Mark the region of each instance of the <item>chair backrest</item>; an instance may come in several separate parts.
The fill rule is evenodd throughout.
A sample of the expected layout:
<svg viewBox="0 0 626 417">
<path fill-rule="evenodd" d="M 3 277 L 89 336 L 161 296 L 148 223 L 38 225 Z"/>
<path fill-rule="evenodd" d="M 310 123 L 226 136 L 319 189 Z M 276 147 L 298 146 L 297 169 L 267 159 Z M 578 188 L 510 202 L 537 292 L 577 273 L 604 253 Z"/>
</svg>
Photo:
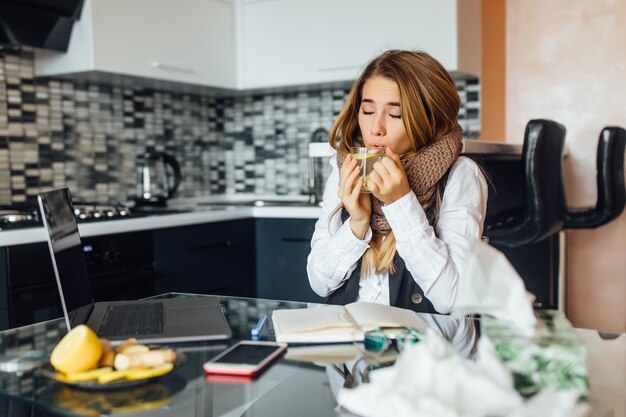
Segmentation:
<svg viewBox="0 0 626 417">
<path fill-rule="evenodd" d="M 609 222 L 616 218 L 620 215 L 624 208 L 626 200 L 626 191 L 624 181 L 624 157 L 626 142 L 626 130 L 620 127 L 605 127 L 601 133 L 598 145 L 597 158 L 597 181 L 598 197 L 596 207 L 597 211 L 604 214 L 601 218 L 601 222 L 598 226 Z"/>
<path fill-rule="evenodd" d="M 562 166 L 565 137 L 565 127 L 558 123 L 550 120 L 535 119 L 528 122 L 525 133 L 522 156 L 524 164 L 524 222 L 532 240 L 536 242 L 560 231 L 563 225 L 566 205 Z"/>
<path fill-rule="evenodd" d="M 597 188 L 597 200 L 594 207 L 585 209 L 568 209 L 565 218 L 564 228 L 571 229 L 596 228 L 608 223 L 620 215 L 624 208 L 626 197 L 626 191 L 624 183 L 624 155 L 626 143 L 626 130 L 619 127 L 605 127 L 602 131 L 598 142 L 596 162 L 597 172 L 596 176 Z"/>
</svg>

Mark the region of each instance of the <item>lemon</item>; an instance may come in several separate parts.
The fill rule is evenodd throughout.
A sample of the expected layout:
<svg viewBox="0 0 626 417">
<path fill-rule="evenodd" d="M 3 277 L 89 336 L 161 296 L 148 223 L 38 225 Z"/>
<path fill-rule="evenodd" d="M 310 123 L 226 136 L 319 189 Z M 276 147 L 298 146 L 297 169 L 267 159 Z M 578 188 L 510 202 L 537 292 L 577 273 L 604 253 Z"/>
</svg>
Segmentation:
<svg viewBox="0 0 626 417">
<path fill-rule="evenodd" d="M 358 154 L 356 154 L 352 155 L 352 157 L 359 161 L 370 158 L 380 158 L 381 156 L 380 154 L 376 153 L 373 153 L 364 155 Z"/>
<path fill-rule="evenodd" d="M 152 378 L 164 375 L 170 372 L 174 366 L 172 363 L 164 363 L 166 364 L 151 368 L 140 368 L 121 370 L 122 371 L 103 372 L 97 376 L 98 382 L 104 384 L 121 379 L 134 380 Z"/>
<path fill-rule="evenodd" d="M 140 379 L 151 378 L 160 376 L 164 375 L 168 373 L 173 369 L 174 365 L 171 363 L 167 363 L 151 368 L 135 369 L 131 369 L 127 371 L 126 378 L 129 380 L 135 380 Z"/>
<path fill-rule="evenodd" d="M 102 353 L 102 347 L 99 339 L 95 333 L 88 327 L 84 325 L 79 325 L 65 335 L 53 350 L 49 361 L 56 370 L 67 374 L 71 373 L 84 372 L 96 368 Z"/>
<path fill-rule="evenodd" d="M 101 375 L 109 373 L 113 371 L 113 367 L 103 367 L 83 372 L 75 373 L 68 373 L 63 375 L 62 379 L 68 382 L 78 382 L 87 381 L 91 380 L 96 379 Z"/>
</svg>

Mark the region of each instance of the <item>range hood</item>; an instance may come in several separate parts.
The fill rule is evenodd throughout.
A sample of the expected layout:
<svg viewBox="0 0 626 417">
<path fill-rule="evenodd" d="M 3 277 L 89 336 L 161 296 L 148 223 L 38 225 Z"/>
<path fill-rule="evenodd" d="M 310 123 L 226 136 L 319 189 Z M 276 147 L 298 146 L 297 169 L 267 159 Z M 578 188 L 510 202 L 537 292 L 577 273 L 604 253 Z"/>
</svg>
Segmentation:
<svg viewBox="0 0 626 417">
<path fill-rule="evenodd" d="M 74 22 L 79 19 L 84 0 L 0 0 L 0 44 L 23 45 L 66 52 Z"/>
</svg>

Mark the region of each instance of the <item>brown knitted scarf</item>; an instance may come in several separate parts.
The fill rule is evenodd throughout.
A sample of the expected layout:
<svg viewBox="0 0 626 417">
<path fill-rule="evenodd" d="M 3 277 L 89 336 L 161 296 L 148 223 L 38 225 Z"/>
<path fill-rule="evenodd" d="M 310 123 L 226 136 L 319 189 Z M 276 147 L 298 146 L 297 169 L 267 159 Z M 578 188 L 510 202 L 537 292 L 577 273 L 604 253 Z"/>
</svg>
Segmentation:
<svg viewBox="0 0 626 417">
<path fill-rule="evenodd" d="M 439 181 L 458 157 L 462 149 L 463 129 L 458 125 L 454 130 L 436 140 L 416 153 L 401 157 L 401 162 L 407 175 L 411 189 L 413 190 L 425 211 L 432 205 L 434 195 Z M 382 211 L 382 202 L 372 195 L 372 207 L 370 223 L 373 230 L 384 235 L 392 231 Z M 345 155 L 338 154 L 337 161 L 339 167 L 344 163 Z M 342 217 L 347 219 L 347 212 L 343 208 Z"/>
</svg>

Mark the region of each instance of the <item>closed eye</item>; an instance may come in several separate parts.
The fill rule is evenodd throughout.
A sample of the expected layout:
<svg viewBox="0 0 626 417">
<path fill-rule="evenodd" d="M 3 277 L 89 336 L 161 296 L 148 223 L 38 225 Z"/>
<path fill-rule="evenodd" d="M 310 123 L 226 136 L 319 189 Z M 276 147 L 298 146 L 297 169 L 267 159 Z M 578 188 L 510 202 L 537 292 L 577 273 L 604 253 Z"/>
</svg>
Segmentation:
<svg viewBox="0 0 626 417">
<path fill-rule="evenodd" d="M 389 114 L 390 117 L 397 119 L 401 119 L 401 115 L 397 115 Z"/>
<path fill-rule="evenodd" d="M 373 111 L 367 111 L 364 109 L 362 109 L 362 113 L 365 115 L 370 115 L 374 113 Z"/>
</svg>

